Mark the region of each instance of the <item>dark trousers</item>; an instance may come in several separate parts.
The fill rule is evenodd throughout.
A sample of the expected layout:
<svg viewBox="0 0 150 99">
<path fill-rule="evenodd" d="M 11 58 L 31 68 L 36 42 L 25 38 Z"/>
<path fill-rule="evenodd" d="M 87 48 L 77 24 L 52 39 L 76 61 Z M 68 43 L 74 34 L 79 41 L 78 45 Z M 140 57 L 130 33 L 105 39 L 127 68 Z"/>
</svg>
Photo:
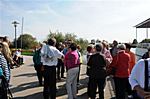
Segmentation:
<svg viewBox="0 0 150 99">
<path fill-rule="evenodd" d="M 23 65 L 23 57 L 19 57 L 17 63 L 21 65 L 22 63 Z"/>
<path fill-rule="evenodd" d="M 57 70 L 57 79 L 61 79 L 59 78 L 64 77 L 65 67 L 64 69 L 64 64 L 61 59 L 58 59 Z"/>
<path fill-rule="evenodd" d="M 39 81 L 39 85 L 42 85 L 43 73 L 42 69 L 42 65 L 34 65 L 37 75 L 38 81 Z"/>
<path fill-rule="evenodd" d="M 127 91 L 128 95 L 133 95 L 134 91 L 133 92 L 130 84 L 128 79 L 127 87 Z"/>
<path fill-rule="evenodd" d="M 88 93 L 90 98 L 93 99 L 97 98 L 96 97 L 96 92 L 98 86 L 99 99 L 104 99 L 104 92 L 105 82 L 105 78 L 97 78 L 99 79 L 89 77 L 89 89 L 87 89 L 91 92 Z"/>
<path fill-rule="evenodd" d="M 115 89 L 116 95 L 116 99 L 125 99 L 126 95 L 125 97 L 126 94 L 126 91 L 128 87 L 128 78 L 122 78 L 114 77 Z"/>
<path fill-rule="evenodd" d="M 49 99 L 50 96 L 50 99 L 56 99 L 56 66 L 46 66 L 45 64 L 44 69 L 44 88 L 43 93 L 44 99 Z"/>
<path fill-rule="evenodd" d="M 7 91 L 8 85 L 6 81 L 6 77 L 5 79 L 4 76 L 0 76 L 0 81 L 1 79 L 0 86 L 0 99 L 8 99 L 7 97 L 8 89 Z"/>
<path fill-rule="evenodd" d="M 79 83 L 79 82 L 80 78 L 79 80 L 80 75 L 80 71 L 81 65 L 79 65 L 79 70 L 77 79 L 77 83 Z"/>
</svg>

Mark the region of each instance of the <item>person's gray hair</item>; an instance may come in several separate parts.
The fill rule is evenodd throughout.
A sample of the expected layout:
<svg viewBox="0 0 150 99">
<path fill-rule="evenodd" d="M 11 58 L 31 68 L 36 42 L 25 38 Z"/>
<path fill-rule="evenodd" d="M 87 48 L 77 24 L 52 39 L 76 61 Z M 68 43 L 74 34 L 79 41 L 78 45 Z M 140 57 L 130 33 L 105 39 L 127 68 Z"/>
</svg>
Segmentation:
<svg viewBox="0 0 150 99">
<path fill-rule="evenodd" d="M 121 50 L 125 50 L 126 48 L 125 44 L 119 44 L 118 43 L 117 48 Z"/>
</svg>

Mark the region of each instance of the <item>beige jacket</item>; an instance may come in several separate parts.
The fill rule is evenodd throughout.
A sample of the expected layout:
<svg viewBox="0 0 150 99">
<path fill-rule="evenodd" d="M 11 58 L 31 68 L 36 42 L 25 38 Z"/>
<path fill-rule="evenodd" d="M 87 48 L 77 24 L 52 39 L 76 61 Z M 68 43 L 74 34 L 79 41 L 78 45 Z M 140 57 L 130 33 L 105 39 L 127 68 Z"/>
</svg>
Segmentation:
<svg viewBox="0 0 150 99">
<path fill-rule="evenodd" d="M 9 46 L 7 42 L 3 42 L 3 48 L 2 52 L 7 61 L 11 64 L 14 64 L 11 53 Z"/>
</svg>

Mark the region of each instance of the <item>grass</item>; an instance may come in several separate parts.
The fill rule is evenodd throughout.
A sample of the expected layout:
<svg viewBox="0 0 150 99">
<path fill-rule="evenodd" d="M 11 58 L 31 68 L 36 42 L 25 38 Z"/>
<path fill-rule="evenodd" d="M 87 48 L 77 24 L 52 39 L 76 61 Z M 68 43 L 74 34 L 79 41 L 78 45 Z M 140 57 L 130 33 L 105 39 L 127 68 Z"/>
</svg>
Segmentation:
<svg viewBox="0 0 150 99">
<path fill-rule="evenodd" d="M 33 56 L 33 52 L 29 52 L 31 51 L 27 52 L 29 51 L 24 51 L 23 50 L 22 55 Z"/>
</svg>

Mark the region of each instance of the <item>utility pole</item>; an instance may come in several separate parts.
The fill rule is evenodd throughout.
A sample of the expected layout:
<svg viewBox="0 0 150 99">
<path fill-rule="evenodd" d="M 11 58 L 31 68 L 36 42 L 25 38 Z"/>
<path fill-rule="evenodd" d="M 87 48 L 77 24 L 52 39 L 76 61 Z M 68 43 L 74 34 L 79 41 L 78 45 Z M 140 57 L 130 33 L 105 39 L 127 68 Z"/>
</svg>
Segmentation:
<svg viewBox="0 0 150 99">
<path fill-rule="evenodd" d="M 16 40 L 17 35 L 16 30 L 17 24 L 20 24 L 16 21 L 13 21 L 12 24 L 14 25 L 15 29 L 15 47 L 17 50 L 17 38 Z"/>
<path fill-rule="evenodd" d="M 21 50 L 23 46 L 22 38 L 23 36 L 23 27 L 24 21 L 24 17 L 22 17 L 22 22 L 21 33 L 22 33 L 21 36 Z"/>
</svg>

